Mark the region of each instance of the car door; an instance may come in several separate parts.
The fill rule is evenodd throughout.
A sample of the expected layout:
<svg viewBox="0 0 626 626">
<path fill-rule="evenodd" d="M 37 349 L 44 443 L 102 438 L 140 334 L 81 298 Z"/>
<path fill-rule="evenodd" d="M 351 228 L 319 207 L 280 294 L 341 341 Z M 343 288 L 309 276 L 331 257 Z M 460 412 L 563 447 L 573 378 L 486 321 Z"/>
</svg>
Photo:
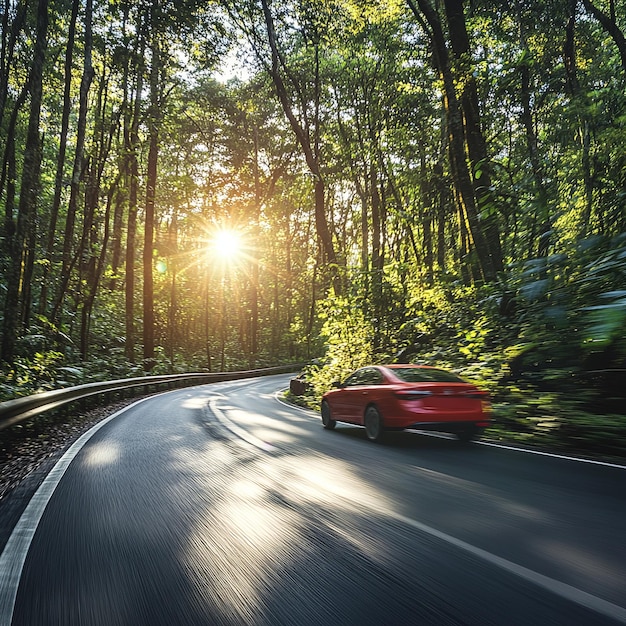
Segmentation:
<svg viewBox="0 0 626 626">
<path fill-rule="evenodd" d="M 341 388 L 333 392 L 331 406 L 334 418 L 341 421 L 354 422 L 358 423 L 358 413 L 356 407 L 358 407 L 359 395 L 362 384 L 364 374 L 364 370 L 360 369 L 351 374 L 342 384 Z"/>
<path fill-rule="evenodd" d="M 363 424 L 365 409 L 371 402 L 376 400 L 377 392 L 382 381 L 382 373 L 376 368 L 368 367 L 360 369 L 350 385 L 345 404 L 346 416 L 346 421 L 350 421 L 358 424 Z"/>
</svg>

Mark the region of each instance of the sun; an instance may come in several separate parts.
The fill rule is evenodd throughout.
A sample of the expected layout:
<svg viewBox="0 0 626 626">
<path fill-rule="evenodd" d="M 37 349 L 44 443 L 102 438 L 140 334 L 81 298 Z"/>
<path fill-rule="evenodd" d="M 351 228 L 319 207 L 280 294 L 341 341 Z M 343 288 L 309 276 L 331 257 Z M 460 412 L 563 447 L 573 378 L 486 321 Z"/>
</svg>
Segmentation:
<svg viewBox="0 0 626 626">
<path fill-rule="evenodd" d="M 207 228 L 204 244 L 204 251 L 207 263 L 225 276 L 241 272 L 247 272 L 252 259 L 253 249 L 246 227 L 231 223 L 232 224 L 213 224 Z"/>
<path fill-rule="evenodd" d="M 241 233 L 235 230 L 223 228 L 216 231 L 211 240 L 211 252 L 224 261 L 234 260 L 242 254 L 243 246 Z"/>
</svg>

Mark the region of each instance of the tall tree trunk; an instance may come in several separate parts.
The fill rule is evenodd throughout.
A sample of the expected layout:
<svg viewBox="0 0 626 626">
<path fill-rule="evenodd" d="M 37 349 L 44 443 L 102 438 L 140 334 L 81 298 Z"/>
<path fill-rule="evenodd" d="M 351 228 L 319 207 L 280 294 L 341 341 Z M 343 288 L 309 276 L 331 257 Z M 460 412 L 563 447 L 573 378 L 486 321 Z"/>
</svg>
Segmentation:
<svg viewBox="0 0 626 626">
<path fill-rule="evenodd" d="M 360 229 L 361 239 L 360 243 L 361 271 L 363 279 L 362 291 L 366 296 L 369 292 L 370 248 L 369 237 L 369 212 L 367 182 L 368 175 L 366 167 L 357 162 L 342 114 L 341 106 L 337 106 L 336 117 L 340 137 L 343 143 L 343 150 L 349 161 L 349 165 L 352 178 L 361 205 L 360 216 Z M 351 112 L 359 137 L 359 146 L 363 155 L 365 151 L 361 135 L 360 122 L 357 110 Z"/>
<path fill-rule="evenodd" d="M 104 228 L 100 252 L 97 258 L 91 256 L 87 279 L 88 291 L 84 300 L 81 315 L 80 352 L 83 359 L 87 359 L 89 352 L 89 341 L 91 321 L 93 309 L 98 290 L 103 273 L 110 233 L 110 219 L 112 201 L 117 189 L 121 176 L 118 176 L 107 195 L 107 201 L 104 218 Z M 92 191 L 97 195 L 98 187 Z M 97 200 L 95 197 L 92 202 Z"/>
<path fill-rule="evenodd" d="M 429 176 L 424 149 L 420 150 L 420 196 L 422 208 L 422 238 L 424 251 L 424 264 L 426 268 L 425 280 L 427 285 L 432 285 L 434 274 L 434 256 L 433 233 L 433 209 L 434 191 L 432 182 L 429 180 Z"/>
<path fill-rule="evenodd" d="M 256 246 L 252 251 L 252 266 L 250 286 L 250 304 L 251 308 L 250 329 L 249 366 L 252 370 L 256 365 L 259 348 L 258 342 L 259 330 L 259 254 Z M 259 234 L 259 221 L 261 209 L 261 191 L 260 184 L 259 161 L 258 126 L 255 120 L 253 129 L 254 151 L 254 161 L 253 163 L 255 196 L 252 222 L 253 234 L 256 242 Z"/>
<path fill-rule="evenodd" d="M 16 150 L 15 139 L 12 134 L 7 143 L 6 150 L 6 157 L 7 181 L 5 201 L 5 212 L 1 234 L 4 241 L 3 249 L 6 253 L 7 258 L 12 258 L 12 244 L 15 233 L 15 224 L 14 217 L 16 194 L 16 181 L 17 177 L 16 164 Z"/>
<path fill-rule="evenodd" d="M 159 136 L 160 116 L 159 107 L 161 103 L 160 65 L 161 61 L 158 26 L 159 10 L 159 0 L 154 0 L 151 11 L 151 47 L 150 92 L 150 110 L 148 122 L 149 148 L 147 170 L 143 259 L 143 351 L 144 367 L 148 372 L 154 365 L 155 348 L 154 333 L 154 287 L 153 264 L 155 220 L 155 203 L 157 179 L 157 170 L 159 151 Z"/>
<path fill-rule="evenodd" d="M 472 67 L 468 60 L 472 52 L 466 26 L 464 7 L 464 0 L 444 0 L 450 41 L 460 75 L 456 80 L 464 86 L 461 95 L 460 103 L 464 121 L 464 133 L 478 212 L 486 214 L 481 220 L 491 267 L 493 274 L 503 271 L 503 263 L 500 236 L 497 220 L 496 204 L 492 191 L 489 155 L 481 126 L 481 120 L 477 87 Z"/>
<path fill-rule="evenodd" d="M 223 265 L 222 272 L 220 290 L 220 370 L 222 373 L 226 368 L 225 356 L 226 352 L 227 326 L 227 307 L 226 302 L 227 290 L 229 286 L 228 275 L 228 269 L 226 265 Z"/>
<path fill-rule="evenodd" d="M 3 155 L 2 166 L 0 174 L 0 194 L 7 184 L 7 195 L 9 192 L 9 185 L 12 185 L 14 193 L 16 184 L 15 165 L 15 154 L 16 144 L 15 140 L 16 128 L 19 114 L 23 107 L 30 92 L 30 88 L 31 74 L 28 78 L 16 100 L 9 122 L 6 135 L 5 148 Z M 14 218 L 13 210 L 9 208 L 8 201 L 5 206 L 5 233 L 13 234 L 15 230 L 13 222 Z M 13 255 L 9 252 L 7 256 L 11 257 Z"/>
<path fill-rule="evenodd" d="M 125 324 L 126 328 L 125 355 L 130 362 L 135 363 L 135 307 L 134 303 L 135 295 L 135 261 L 138 203 L 139 168 L 138 158 L 139 144 L 139 130 L 143 87 L 144 57 L 144 35 L 142 26 L 139 31 L 139 53 L 137 57 L 139 61 L 136 71 L 136 81 L 133 111 L 126 116 L 124 126 L 124 141 L 128 157 L 129 189 L 129 198 L 125 266 Z"/>
<path fill-rule="evenodd" d="M 204 291 L 205 295 L 204 304 L 204 337 L 205 343 L 206 365 L 208 371 L 212 372 L 212 361 L 211 338 L 211 326 L 210 307 L 211 303 L 210 299 L 209 278 L 207 274 L 207 278 L 204 282 Z"/>
<path fill-rule="evenodd" d="M 520 45 L 525 54 L 519 67 L 521 84 L 520 89 L 520 96 L 522 107 L 521 117 L 526 137 L 527 148 L 532 171 L 540 222 L 541 222 L 537 250 L 537 256 L 547 256 L 550 244 L 551 222 L 549 202 L 538 146 L 538 140 L 535 128 L 534 119 L 531 102 L 531 82 L 530 65 L 528 61 L 530 54 L 527 45 L 522 20 L 520 20 Z"/>
<path fill-rule="evenodd" d="M 581 147 L 581 161 L 583 180 L 583 185 L 585 193 L 585 203 L 580 230 L 580 236 L 584 237 L 589 234 L 591 217 L 593 206 L 593 178 L 591 170 L 591 159 L 590 155 L 591 145 L 591 137 L 590 124 L 586 113 L 583 107 L 578 108 L 583 110 L 579 115 L 579 125 L 578 134 Z M 577 67 L 575 35 L 577 8 L 577 0 L 569 0 L 569 15 L 566 27 L 566 35 L 563 52 L 567 87 L 573 99 L 579 99 L 585 102 L 586 96 L 581 89 L 579 84 Z"/>
<path fill-rule="evenodd" d="M 456 199 L 461 214 L 465 216 L 470 231 L 472 243 L 475 250 L 482 278 L 488 282 L 495 280 L 497 275 L 480 221 L 473 183 L 466 158 L 466 144 L 463 114 L 455 89 L 455 78 L 451 66 L 450 58 L 442 24 L 439 16 L 428 0 L 417 0 L 417 7 L 413 0 L 407 0 L 411 9 L 420 22 L 425 18 L 431 39 L 437 67 L 444 86 L 444 107 L 448 132 L 448 144 L 451 172 L 456 191 Z"/>
<path fill-rule="evenodd" d="M 22 260 L 21 297 L 19 320 L 23 329 L 27 330 L 30 324 L 33 300 L 33 291 L 32 293 L 37 237 L 37 206 L 39 202 L 40 187 L 38 186 L 33 212 L 31 217 L 32 221 L 28 226 Z M 41 153 L 42 147 L 40 143 L 37 167 L 40 171 L 41 161 Z"/>
<path fill-rule="evenodd" d="M 80 0 L 73 0 L 69 26 L 64 69 L 64 88 L 63 105 L 55 181 L 54 194 L 50 214 L 50 222 L 48 228 L 48 234 L 45 251 L 46 263 L 43 268 L 41 293 L 39 305 L 39 313 L 45 314 L 48 302 L 48 279 L 52 265 L 57 234 L 57 224 L 62 194 L 70 114 L 72 105 L 71 96 L 71 91 L 74 45 L 77 18 L 80 4 Z"/>
<path fill-rule="evenodd" d="M 171 223 L 168 232 L 168 271 L 171 277 L 170 288 L 170 301 L 168 315 L 168 333 L 169 355 L 170 367 L 174 367 L 175 355 L 175 350 L 177 335 L 178 305 L 177 265 L 178 249 L 178 212 L 177 207 L 174 207 Z"/>
<path fill-rule="evenodd" d="M 116 290 L 119 278 L 118 275 L 122 261 L 122 242 L 123 230 L 124 212 L 127 201 L 126 191 L 123 187 L 118 187 L 113 202 L 114 206 L 113 211 L 111 244 L 111 278 L 109 282 L 109 289 L 113 291 Z M 124 170 L 123 174 L 128 174 Z M 121 168 L 125 170 L 125 166 Z"/>
<path fill-rule="evenodd" d="M 80 273 L 84 286 L 81 290 L 82 303 L 80 352 L 84 360 L 88 357 L 92 310 L 100 285 L 102 270 L 106 256 L 110 230 L 111 204 L 121 177 L 121 171 L 109 186 L 102 228 L 100 227 L 98 209 L 104 171 L 111 147 L 116 126 L 104 119 L 106 108 L 106 97 L 108 82 L 104 76 L 101 80 L 95 115 L 94 145 L 85 192 L 83 234 L 79 250 L 82 261 Z M 102 232 L 102 242 L 98 241 Z M 108 128 L 108 135 L 104 132 Z M 88 11 L 92 8 L 88 5 Z"/>
<path fill-rule="evenodd" d="M 338 270 L 337 257 L 326 215 L 325 206 L 325 189 L 319 159 L 319 116 L 316 102 L 315 136 L 312 140 L 308 131 L 298 120 L 293 110 L 281 70 L 284 66 L 281 62 L 273 19 L 269 5 L 268 0 L 261 0 L 272 57 L 271 74 L 279 101 L 294 133 L 303 151 L 305 160 L 314 180 L 315 221 L 317 236 L 327 264 L 332 268 L 333 284 L 336 293 L 340 294 L 344 291 Z M 319 92 L 319 68 L 316 62 L 316 99 Z"/>
<path fill-rule="evenodd" d="M 119 186 L 114 198 L 111 256 L 111 278 L 109 282 L 109 289 L 114 292 L 118 283 L 118 273 L 122 263 L 122 248 L 123 228 L 125 213 L 125 208 L 127 204 L 127 192 L 130 178 L 128 153 L 127 151 L 120 164 L 120 173 L 126 183 Z M 127 122 L 131 114 L 129 93 L 130 55 L 129 53 L 123 66 L 121 92 L 122 90 L 122 101 L 120 109 L 120 115 L 122 119 L 124 150 L 128 151 L 128 143 L 127 139 L 128 127 Z M 128 32 L 128 20 L 130 8 L 129 4 L 125 2 L 122 6 L 122 15 L 121 28 L 125 49 L 130 51 L 132 46 Z"/>
<path fill-rule="evenodd" d="M 15 45 L 19 35 L 24 26 L 28 5 L 26 1 L 19 2 L 17 6 L 15 16 L 9 27 L 9 12 L 10 4 L 9 0 L 5 0 L 4 5 L 4 12 L 2 18 L 2 34 L 0 54 L 0 124 L 4 117 L 5 108 L 8 91 L 10 69 L 14 56 Z M 2 189 L 0 186 L 0 193 Z"/>
<path fill-rule="evenodd" d="M 608 15 L 597 7 L 591 0 L 582 0 L 585 8 L 601 25 L 604 30 L 610 35 L 617 47 L 619 52 L 622 66 L 626 73 L 626 37 L 617 24 L 616 13 L 615 0 L 610 0 L 610 10 Z"/>
<path fill-rule="evenodd" d="M 372 229 L 372 309 L 371 311 L 375 320 L 374 327 L 374 349 L 378 350 L 381 346 L 380 322 L 381 322 L 384 314 L 383 307 L 383 283 L 384 261 L 382 238 L 382 227 L 383 219 L 378 174 L 376 166 L 372 163 L 370 167 L 370 177 Z"/>
<path fill-rule="evenodd" d="M 440 194 L 438 197 L 437 224 L 437 263 L 439 271 L 443 273 L 445 270 L 446 259 L 445 254 L 446 250 L 445 229 L 446 220 L 445 217 L 445 211 L 447 204 L 442 196 Z"/>
<path fill-rule="evenodd" d="M 9 75 L 8 69 L 10 64 L 9 49 L 9 14 L 11 6 L 11 0 L 3 0 L 3 9 L 0 27 L 0 117 L 0 125 L 4 116 L 4 107 L 6 100 Z"/>
<path fill-rule="evenodd" d="M 70 190 L 70 195 L 65 226 L 61 276 L 61 282 L 51 316 L 51 321 L 56 322 L 59 316 L 71 277 L 72 251 L 75 229 L 76 216 L 85 166 L 84 150 L 86 133 L 89 91 L 94 75 L 92 63 L 92 0 L 87 0 L 85 11 L 84 59 L 82 76 L 79 95 L 79 109 L 75 155 Z"/>
<path fill-rule="evenodd" d="M 41 149 L 41 141 L 39 129 L 42 98 L 43 69 L 47 44 L 48 14 L 48 0 L 39 0 L 37 5 L 36 36 L 32 65 L 30 75 L 30 94 L 31 98 L 29 120 L 24 154 L 18 213 L 17 227 L 12 247 L 13 255 L 7 278 L 7 290 L 4 311 L 1 358 L 5 361 L 12 362 L 14 358 L 17 335 L 17 319 L 20 306 L 20 287 L 23 265 L 27 251 L 24 247 L 33 240 L 33 235 L 36 225 L 37 207 L 40 179 Z"/>
</svg>

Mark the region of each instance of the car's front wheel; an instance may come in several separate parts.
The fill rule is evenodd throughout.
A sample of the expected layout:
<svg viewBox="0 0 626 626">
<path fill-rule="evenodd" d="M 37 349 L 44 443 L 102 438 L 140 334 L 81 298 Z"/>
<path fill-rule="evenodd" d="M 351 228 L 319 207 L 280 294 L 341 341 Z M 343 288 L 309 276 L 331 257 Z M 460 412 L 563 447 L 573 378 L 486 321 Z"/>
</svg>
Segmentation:
<svg viewBox="0 0 626 626">
<path fill-rule="evenodd" d="M 321 407 L 321 414 L 323 426 L 326 429 L 330 430 L 334 429 L 336 425 L 336 420 L 332 419 L 332 415 L 331 410 L 329 404 L 325 401 L 323 401 Z"/>
<path fill-rule="evenodd" d="M 373 406 L 369 406 L 366 410 L 364 418 L 365 429 L 367 437 L 370 441 L 377 442 L 381 441 L 384 433 L 383 420 L 381 415 L 377 408 Z"/>
</svg>

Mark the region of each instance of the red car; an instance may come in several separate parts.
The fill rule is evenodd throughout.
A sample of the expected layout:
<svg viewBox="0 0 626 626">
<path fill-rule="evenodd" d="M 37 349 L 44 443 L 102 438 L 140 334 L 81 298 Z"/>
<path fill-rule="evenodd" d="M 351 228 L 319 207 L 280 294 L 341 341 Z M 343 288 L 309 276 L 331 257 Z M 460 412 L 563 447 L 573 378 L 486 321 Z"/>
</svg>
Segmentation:
<svg viewBox="0 0 626 626">
<path fill-rule="evenodd" d="M 333 383 L 334 388 L 322 396 L 321 413 L 324 428 L 333 429 L 338 421 L 364 425 L 368 439 L 379 442 L 386 430 L 401 430 L 409 428 L 453 433 L 462 441 L 468 441 L 479 435 L 490 423 L 490 403 L 486 392 L 447 371 L 429 366 L 406 365 L 365 366 L 351 374 L 343 383 Z"/>
</svg>

